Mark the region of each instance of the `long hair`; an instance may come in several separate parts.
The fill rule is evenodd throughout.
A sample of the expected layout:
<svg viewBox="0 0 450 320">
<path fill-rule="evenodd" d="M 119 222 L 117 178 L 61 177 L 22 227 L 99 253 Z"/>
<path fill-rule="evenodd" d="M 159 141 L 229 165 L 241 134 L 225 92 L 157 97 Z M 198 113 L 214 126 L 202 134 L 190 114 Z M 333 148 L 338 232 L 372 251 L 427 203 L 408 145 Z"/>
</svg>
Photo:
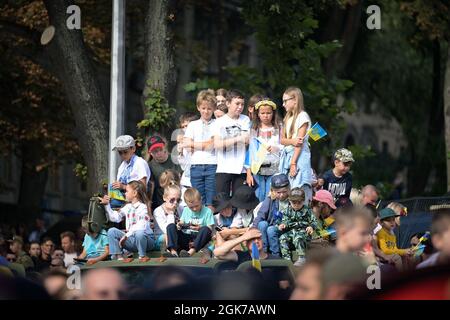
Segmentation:
<svg viewBox="0 0 450 320">
<path fill-rule="evenodd" d="M 159 183 L 161 188 L 163 189 L 170 185 L 176 185 L 180 186 L 180 175 L 176 170 L 170 169 L 166 169 L 161 175 L 159 179 Z"/>
<path fill-rule="evenodd" d="M 131 188 L 137 192 L 137 196 L 138 200 L 147 206 L 147 214 L 152 218 L 150 206 L 149 207 L 150 202 L 148 198 L 146 190 L 146 186 L 140 181 L 132 181 L 127 184 L 131 187 Z"/>
<path fill-rule="evenodd" d="M 292 137 L 295 133 L 295 121 L 300 112 L 304 111 L 304 100 L 302 92 L 299 88 L 295 87 L 289 87 L 285 90 L 284 94 L 289 95 L 295 98 L 297 102 L 296 106 L 292 111 L 288 111 L 285 116 L 283 122 L 283 130 L 286 137 L 287 138 L 292 138 Z M 289 119 L 291 119 L 292 117 L 292 121 L 289 132 L 286 132 L 287 124 Z"/>
</svg>

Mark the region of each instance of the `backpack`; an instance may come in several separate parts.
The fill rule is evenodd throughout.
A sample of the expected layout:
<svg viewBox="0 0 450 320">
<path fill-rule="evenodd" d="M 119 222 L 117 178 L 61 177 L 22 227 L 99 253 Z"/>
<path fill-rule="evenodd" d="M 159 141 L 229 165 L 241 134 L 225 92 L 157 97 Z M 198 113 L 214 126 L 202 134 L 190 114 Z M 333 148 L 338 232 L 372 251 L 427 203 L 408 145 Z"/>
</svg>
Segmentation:
<svg viewBox="0 0 450 320">
<path fill-rule="evenodd" d="M 95 233 L 99 233 L 106 225 L 108 221 L 104 206 L 100 204 L 100 203 L 97 197 L 91 197 L 90 200 L 89 207 L 87 215 L 88 217 L 88 221 L 89 231 Z"/>
</svg>

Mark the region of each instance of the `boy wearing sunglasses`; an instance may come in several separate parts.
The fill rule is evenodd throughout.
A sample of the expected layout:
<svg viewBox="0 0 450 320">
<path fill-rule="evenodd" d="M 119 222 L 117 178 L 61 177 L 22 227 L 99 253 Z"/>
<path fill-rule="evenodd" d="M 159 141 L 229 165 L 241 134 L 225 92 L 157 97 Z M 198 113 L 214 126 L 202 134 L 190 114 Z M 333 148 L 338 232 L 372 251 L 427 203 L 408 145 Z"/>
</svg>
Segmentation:
<svg viewBox="0 0 450 320">
<path fill-rule="evenodd" d="M 298 255 L 298 259 L 294 265 L 298 266 L 303 264 L 305 261 L 305 253 L 308 245 L 311 240 L 311 237 L 315 229 L 317 229 L 317 220 L 310 207 L 305 205 L 305 194 L 303 190 L 299 188 L 293 188 L 290 193 L 289 198 L 289 204 L 287 208 L 278 224 L 278 230 L 282 233 L 279 238 L 281 254 L 284 259 L 291 260 L 292 258 L 291 246 L 295 247 L 295 249 Z"/>
<path fill-rule="evenodd" d="M 124 196 L 125 189 L 127 184 L 132 181 L 140 181 L 147 187 L 149 180 L 151 176 L 151 172 L 148 163 L 142 158 L 135 154 L 136 150 L 135 141 L 133 137 L 128 135 L 122 135 L 117 138 L 115 146 L 112 150 L 117 150 L 122 162 L 118 169 L 117 180 L 111 184 L 113 189 L 119 190 L 122 194 L 122 198 L 126 198 Z M 114 208 L 120 207 L 124 205 L 126 201 L 112 201 L 110 205 Z"/>
</svg>

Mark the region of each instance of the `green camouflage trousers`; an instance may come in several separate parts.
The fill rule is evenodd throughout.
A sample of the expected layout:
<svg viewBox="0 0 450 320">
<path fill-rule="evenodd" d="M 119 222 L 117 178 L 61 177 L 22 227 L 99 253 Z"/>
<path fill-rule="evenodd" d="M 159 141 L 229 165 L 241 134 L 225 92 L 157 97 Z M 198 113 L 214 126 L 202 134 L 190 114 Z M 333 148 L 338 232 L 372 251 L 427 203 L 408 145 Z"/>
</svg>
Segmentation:
<svg viewBox="0 0 450 320">
<path fill-rule="evenodd" d="M 280 248 L 282 258 L 289 260 L 292 260 L 292 252 L 290 249 L 293 245 L 299 257 L 304 257 L 308 244 L 311 239 L 305 232 L 300 232 L 292 230 L 282 234 L 279 238 Z"/>
</svg>

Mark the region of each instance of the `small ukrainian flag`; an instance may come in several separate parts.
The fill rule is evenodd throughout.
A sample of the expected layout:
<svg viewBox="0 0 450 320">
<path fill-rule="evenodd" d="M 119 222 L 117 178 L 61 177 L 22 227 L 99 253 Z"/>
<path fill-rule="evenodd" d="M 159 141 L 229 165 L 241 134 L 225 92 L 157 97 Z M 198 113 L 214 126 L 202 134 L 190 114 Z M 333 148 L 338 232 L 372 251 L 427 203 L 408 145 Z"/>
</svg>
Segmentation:
<svg viewBox="0 0 450 320">
<path fill-rule="evenodd" d="M 251 250 L 252 252 L 252 266 L 258 270 L 258 271 L 262 272 L 262 268 L 260 259 L 259 255 L 259 251 L 255 242 L 254 243 L 253 241 Z"/>
<path fill-rule="evenodd" d="M 307 135 L 308 135 L 315 141 L 317 141 L 327 135 L 327 133 L 317 122 L 308 130 Z"/>
</svg>

